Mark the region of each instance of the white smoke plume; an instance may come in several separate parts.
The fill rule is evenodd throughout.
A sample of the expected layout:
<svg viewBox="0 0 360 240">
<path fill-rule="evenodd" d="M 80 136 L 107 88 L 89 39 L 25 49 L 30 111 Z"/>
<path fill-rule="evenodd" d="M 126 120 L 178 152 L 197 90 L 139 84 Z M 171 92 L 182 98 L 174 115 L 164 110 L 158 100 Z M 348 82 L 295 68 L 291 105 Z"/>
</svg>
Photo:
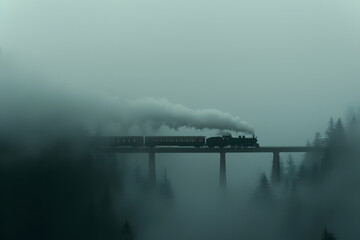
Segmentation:
<svg viewBox="0 0 360 240">
<path fill-rule="evenodd" d="M 45 81 L 38 80 L 5 71 L 0 71 L 0 77 L 6 81 L 0 81 L 0 112 L 3 116 L 0 120 L 0 130 L 17 130 L 25 135 L 25 129 L 38 132 L 46 132 L 53 131 L 63 132 L 62 128 L 68 128 L 69 125 L 84 126 L 91 133 L 96 133 L 95 129 L 100 128 L 99 134 L 103 135 L 134 134 L 145 134 L 154 133 L 162 127 L 167 127 L 174 130 L 178 130 L 182 127 L 199 130 L 207 129 L 211 130 L 228 131 L 235 133 L 246 133 L 253 134 L 254 130 L 245 122 L 238 117 L 213 109 L 192 109 L 183 105 L 173 103 L 165 99 L 157 99 L 149 97 L 131 101 L 86 92 L 67 88 L 58 84 L 52 84 Z M 131 131 L 132 127 L 138 131 Z"/>
<path fill-rule="evenodd" d="M 173 103 L 164 98 L 158 99 L 148 97 L 146 98 L 130 101 L 128 107 L 132 117 L 131 121 L 135 124 L 150 124 L 154 129 L 164 126 L 177 130 L 181 127 L 193 128 L 202 130 L 203 129 L 212 129 L 228 131 L 239 133 L 239 132 L 252 134 L 254 133 L 254 129 L 250 127 L 247 123 L 242 121 L 239 117 L 233 116 L 231 114 L 222 112 L 216 109 L 205 109 L 201 110 L 197 109 L 192 109 L 180 104 Z"/>
</svg>

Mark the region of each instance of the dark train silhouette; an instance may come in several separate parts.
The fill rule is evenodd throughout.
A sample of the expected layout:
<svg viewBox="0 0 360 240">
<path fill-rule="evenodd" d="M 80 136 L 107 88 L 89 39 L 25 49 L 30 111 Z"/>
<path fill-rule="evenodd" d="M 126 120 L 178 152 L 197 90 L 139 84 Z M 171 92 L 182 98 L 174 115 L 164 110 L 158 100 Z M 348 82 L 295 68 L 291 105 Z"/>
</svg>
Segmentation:
<svg viewBox="0 0 360 240">
<path fill-rule="evenodd" d="M 184 146 L 217 148 L 232 147 L 245 147 L 243 148 L 254 147 L 254 148 L 259 147 L 257 139 L 255 136 L 249 138 L 244 136 L 239 136 L 238 138 L 234 138 L 230 136 L 223 136 L 206 138 L 203 136 L 142 136 L 120 136 L 118 137 L 104 136 L 102 137 L 94 137 L 95 142 L 98 146 L 105 147 L 142 147 L 171 146 Z"/>
</svg>

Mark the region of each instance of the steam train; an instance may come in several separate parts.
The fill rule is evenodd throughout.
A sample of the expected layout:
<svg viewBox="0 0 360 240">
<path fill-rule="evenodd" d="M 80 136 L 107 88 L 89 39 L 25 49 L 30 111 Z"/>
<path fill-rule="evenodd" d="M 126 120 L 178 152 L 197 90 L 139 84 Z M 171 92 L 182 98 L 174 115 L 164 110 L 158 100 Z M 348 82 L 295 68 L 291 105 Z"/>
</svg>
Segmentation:
<svg viewBox="0 0 360 240">
<path fill-rule="evenodd" d="M 211 148 L 238 147 L 247 148 L 251 147 L 255 148 L 259 147 L 257 139 L 255 136 L 251 137 L 239 136 L 238 138 L 234 138 L 230 136 L 225 136 L 211 137 L 207 138 L 203 136 L 136 136 L 112 136 L 103 136 L 99 137 L 94 137 L 93 140 L 96 145 L 102 147 L 153 147 L 162 146 L 167 147 L 171 146 L 192 147 L 207 147 Z"/>
</svg>

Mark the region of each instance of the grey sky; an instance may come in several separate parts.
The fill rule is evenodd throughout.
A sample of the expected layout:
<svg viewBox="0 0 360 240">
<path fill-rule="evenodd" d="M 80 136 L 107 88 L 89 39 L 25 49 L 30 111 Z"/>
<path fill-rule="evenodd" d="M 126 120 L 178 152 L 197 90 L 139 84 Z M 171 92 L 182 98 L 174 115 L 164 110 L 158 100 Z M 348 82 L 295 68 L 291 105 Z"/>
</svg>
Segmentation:
<svg viewBox="0 0 360 240">
<path fill-rule="evenodd" d="M 0 41 L 1 53 L 24 68 L 29 68 L 53 81 L 58 81 L 83 92 L 98 92 L 111 96 L 118 96 L 122 99 L 134 99 L 146 97 L 166 98 L 170 101 L 196 109 L 215 108 L 239 117 L 253 126 L 263 145 L 279 145 L 284 144 L 301 145 L 317 131 L 325 129 L 325 124 L 331 115 L 336 118 L 345 115 L 349 107 L 357 108 L 360 101 L 360 2 L 356 0 L 301 0 L 211 1 L 199 0 L 147 1 L 53 0 L 0 0 Z"/>
</svg>

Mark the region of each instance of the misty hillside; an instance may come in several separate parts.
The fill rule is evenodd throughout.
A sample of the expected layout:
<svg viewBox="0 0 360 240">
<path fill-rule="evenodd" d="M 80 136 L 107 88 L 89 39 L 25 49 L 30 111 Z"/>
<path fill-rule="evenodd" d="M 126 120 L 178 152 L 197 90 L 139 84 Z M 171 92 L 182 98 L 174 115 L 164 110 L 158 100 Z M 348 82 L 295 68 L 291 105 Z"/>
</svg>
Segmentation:
<svg viewBox="0 0 360 240">
<path fill-rule="evenodd" d="M 327 1 L 293 0 L 288 1 L 176 0 L 169 1 L 97 0 L 0 0 L 0 239 L 6 239 L 183 240 L 273 240 L 359 240 L 360 203 L 360 80 L 359 62 L 360 58 L 360 2 L 355 0 L 331 0 Z"/>
</svg>

